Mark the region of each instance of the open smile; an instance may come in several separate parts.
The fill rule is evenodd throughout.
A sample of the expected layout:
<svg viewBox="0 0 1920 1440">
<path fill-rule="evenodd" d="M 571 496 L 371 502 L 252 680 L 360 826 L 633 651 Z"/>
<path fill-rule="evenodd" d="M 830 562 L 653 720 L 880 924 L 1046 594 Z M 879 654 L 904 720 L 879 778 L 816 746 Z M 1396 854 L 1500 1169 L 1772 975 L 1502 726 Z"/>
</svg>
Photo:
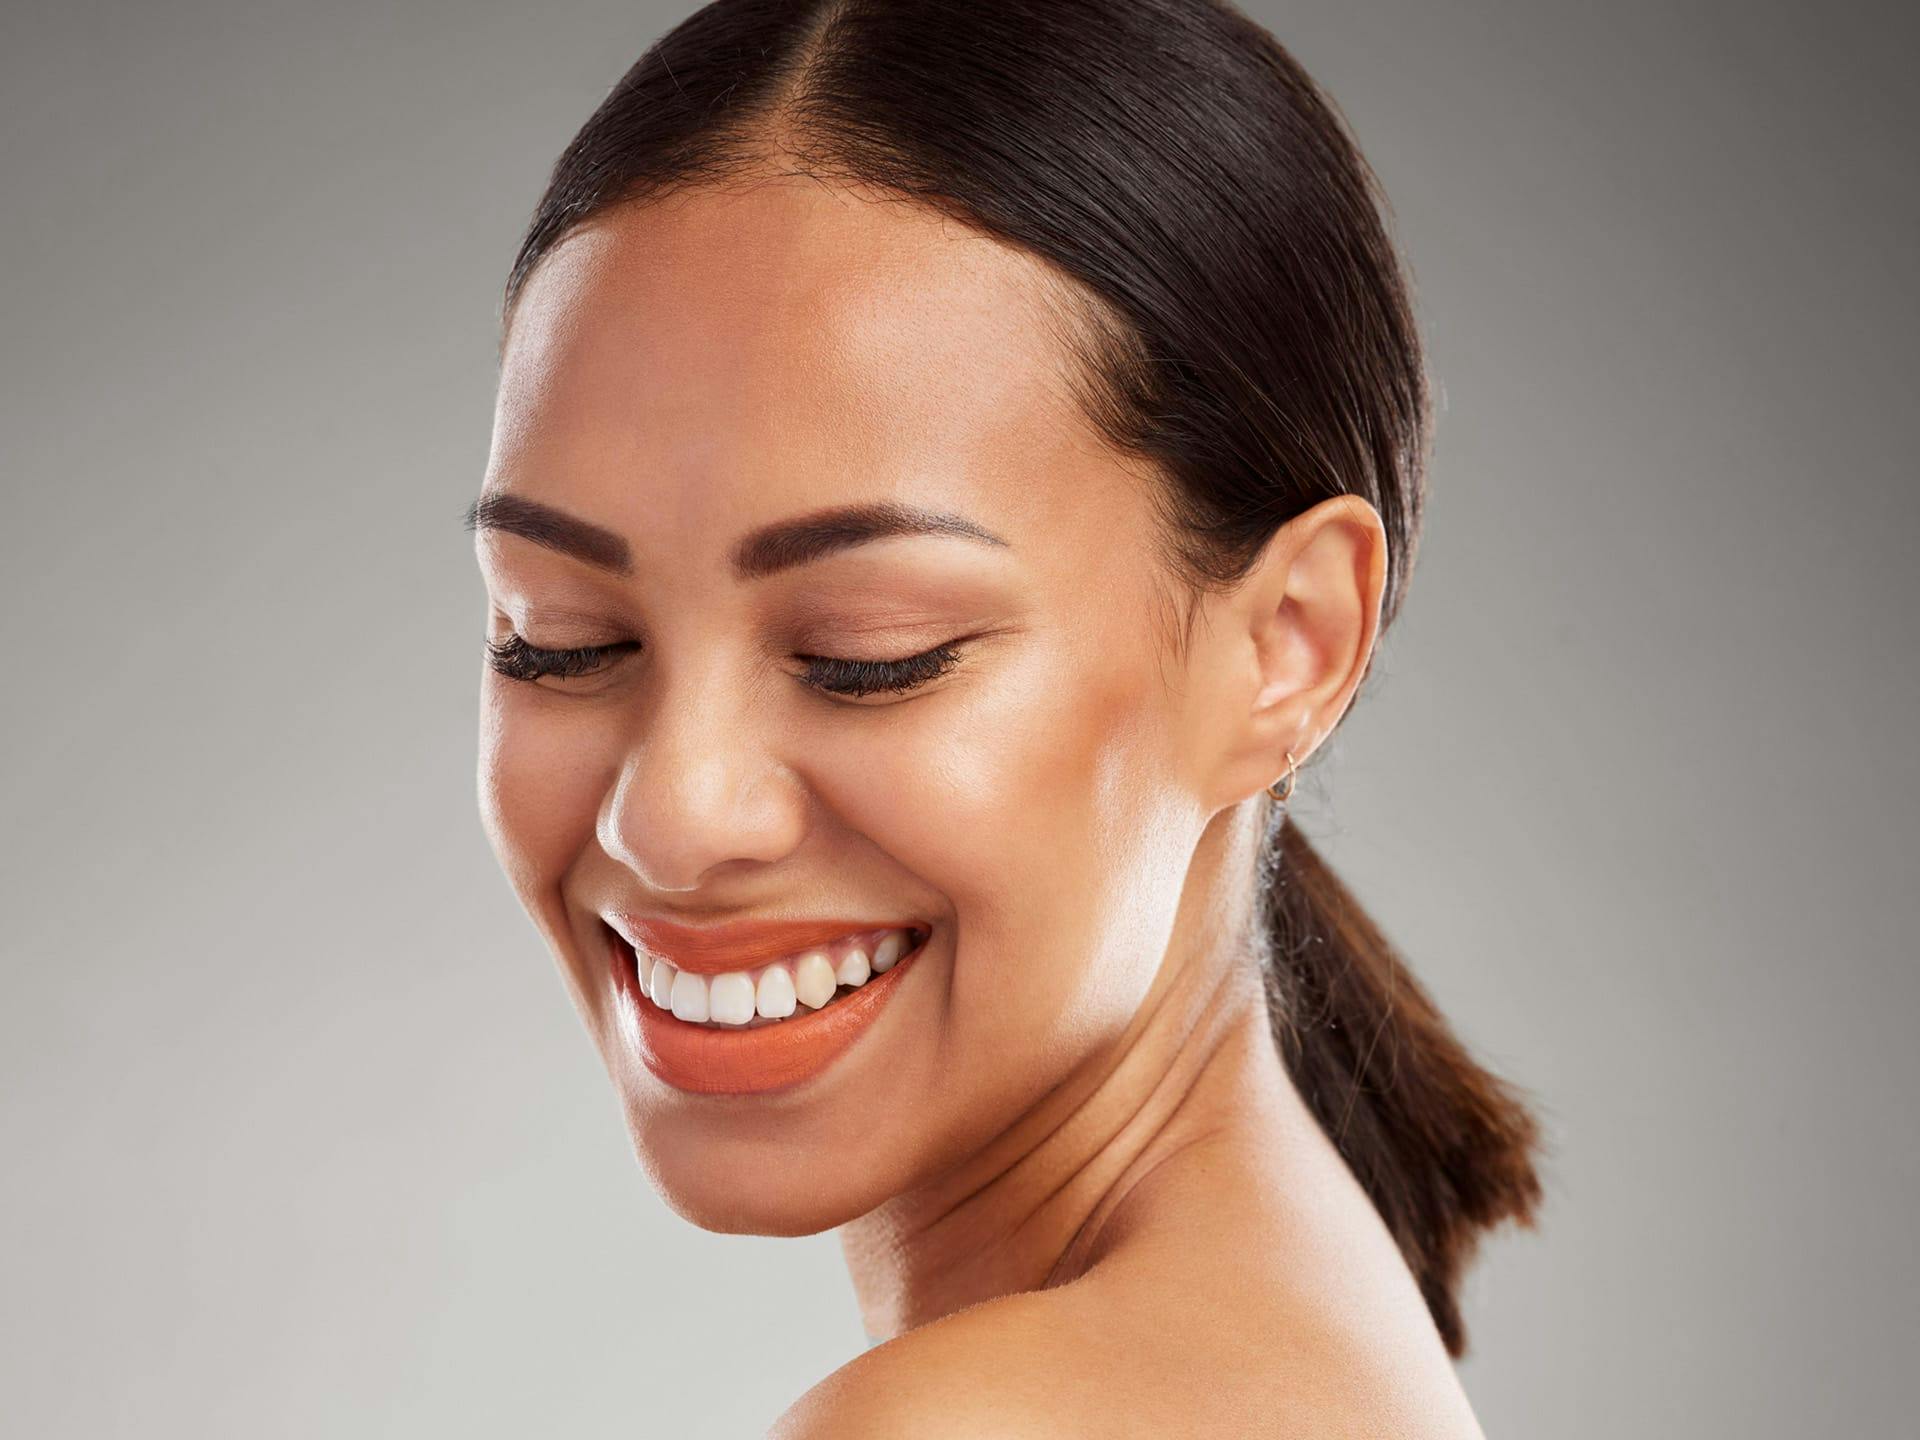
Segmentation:
<svg viewBox="0 0 1920 1440">
<path fill-rule="evenodd" d="M 853 932 L 750 967 L 708 974 L 675 967 L 667 958 L 638 950 L 610 926 L 607 935 L 614 988 L 637 1022 L 632 1028 L 642 1062 L 653 1074 L 679 1089 L 704 1094 L 760 1093 L 794 1086 L 825 1069 L 869 1027 L 931 938 L 931 926 L 904 926 Z"/>
</svg>

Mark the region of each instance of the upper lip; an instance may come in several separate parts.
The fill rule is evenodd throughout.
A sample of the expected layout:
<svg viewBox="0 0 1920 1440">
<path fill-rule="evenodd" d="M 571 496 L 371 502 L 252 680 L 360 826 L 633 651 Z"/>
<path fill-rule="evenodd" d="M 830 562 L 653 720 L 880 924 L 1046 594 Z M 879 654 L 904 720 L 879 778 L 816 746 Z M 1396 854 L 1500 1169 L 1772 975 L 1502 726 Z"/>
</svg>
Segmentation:
<svg viewBox="0 0 1920 1440">
<path fill-rule="evenodd" d="M 834 918 L 791 920 L 743 920 L 700 926 L 619 912 L 603 917 L 629 944 L 670 962 L 676 969 L 706 975 L 745 970 L 851 934 L 878 930 L 926 928 L 917 922 Z"/>
</svg>

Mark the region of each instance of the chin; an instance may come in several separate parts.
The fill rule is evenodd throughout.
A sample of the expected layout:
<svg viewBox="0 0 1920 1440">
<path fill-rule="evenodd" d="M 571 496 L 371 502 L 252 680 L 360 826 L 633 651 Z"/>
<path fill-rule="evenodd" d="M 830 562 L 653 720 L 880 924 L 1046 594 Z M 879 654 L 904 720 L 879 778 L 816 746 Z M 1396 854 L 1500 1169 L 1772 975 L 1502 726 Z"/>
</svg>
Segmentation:
<svg viewBox="0 0 1920 1440">
<path fill-rule="evenodd" d="M 858 1165 L 838 1158 L 822 1163 L 830 1148 L 767 1136 L 762 1124 L 741 1126 L 739 1134 L 714 1125 L 711 1115 L 696 1122 L 664 1117 L 644 1121 L 630 1115 L 628 1125 L 634 1152 L 653 1186 L 671 1210 L 687 1222 L 714 1233 L 796 1237 L 828 1231 L 868 1212 L 887 1198 L 883 1187 L 861 1185 Z"/>
</svg>

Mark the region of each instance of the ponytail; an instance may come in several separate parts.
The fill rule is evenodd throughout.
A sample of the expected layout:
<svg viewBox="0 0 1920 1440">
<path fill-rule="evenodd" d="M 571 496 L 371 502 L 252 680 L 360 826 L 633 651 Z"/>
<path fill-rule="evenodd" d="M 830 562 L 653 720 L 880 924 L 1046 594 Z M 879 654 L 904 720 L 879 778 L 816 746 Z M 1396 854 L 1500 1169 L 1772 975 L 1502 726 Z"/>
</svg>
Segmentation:
<svg viewBox="0 0 1920 1440">
<path fill-rule="evenodd" d="M 1467 1348 L 1456 1288 L 1482 1231 L 1508 1219 L 1530 1226 L 1542 1192 L 1534 1164 L 1538 1125 L 1510 1085 L 1475 1063 L 1388 941 L 1283 810 L 1261 862 L 1269 953 L 1263 963 L 1272 1028 L 1293 1082 L 1379 1211 L 1415 1277 L 1449 1353 L 1458 1358 Z"/>
</svg>

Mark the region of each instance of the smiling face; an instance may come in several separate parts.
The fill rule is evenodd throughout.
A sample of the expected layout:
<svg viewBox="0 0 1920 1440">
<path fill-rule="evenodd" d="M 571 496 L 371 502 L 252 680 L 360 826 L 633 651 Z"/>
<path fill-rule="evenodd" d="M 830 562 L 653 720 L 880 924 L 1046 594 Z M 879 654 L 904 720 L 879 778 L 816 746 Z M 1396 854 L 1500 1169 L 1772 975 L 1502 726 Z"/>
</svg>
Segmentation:
<svg viewBox="0 0 1920 1440">
<path fill-rule="evenodd" d="M 1099 1064 L 1153 984 L 1208 809 L 1184 773 L 1201 720 L 1163 641 L 1172 614 L 1146 482 L 1096 437 L 1069 399 L 1067 360 L 1044 322 L 1040 263 L 924 209 L 783 178 L 734 193 L 695 189 L 602 216 L 572 233 L 535 271 L 512 318 L 484 495 L 502 522 L 477 533 L 496 653 L 523 678 L 490 669 L 484 687 L 480 792 L 488 833 L 520 899 L 547 938 L 619 1092 L 639 1156 L 673 1208 L 710 1229 L 796 1235 L 834 1226 L 962 1160 L 1075 1071 Z M 803 1082 L 754 1094 L 699 1094 L 645 1064 L 644 997 L 618 983 L 614 918 L 706 923 L 826 918 L 925 927 L 929 937 L 855 1042 Z M 898 533 L 840 546 L 744 545 L 758 531 L 849 505 L 887 516 L 944 516 L 945 533 Z M 863 696 L 857 662 L 893 662 L 947 646 L 952 653 Z M 576 650 L 571 673 L 530 678 L 512 637 L 541 650 Z M 595 528 L 569 533 L 550 511 Z"/>
</svg>

